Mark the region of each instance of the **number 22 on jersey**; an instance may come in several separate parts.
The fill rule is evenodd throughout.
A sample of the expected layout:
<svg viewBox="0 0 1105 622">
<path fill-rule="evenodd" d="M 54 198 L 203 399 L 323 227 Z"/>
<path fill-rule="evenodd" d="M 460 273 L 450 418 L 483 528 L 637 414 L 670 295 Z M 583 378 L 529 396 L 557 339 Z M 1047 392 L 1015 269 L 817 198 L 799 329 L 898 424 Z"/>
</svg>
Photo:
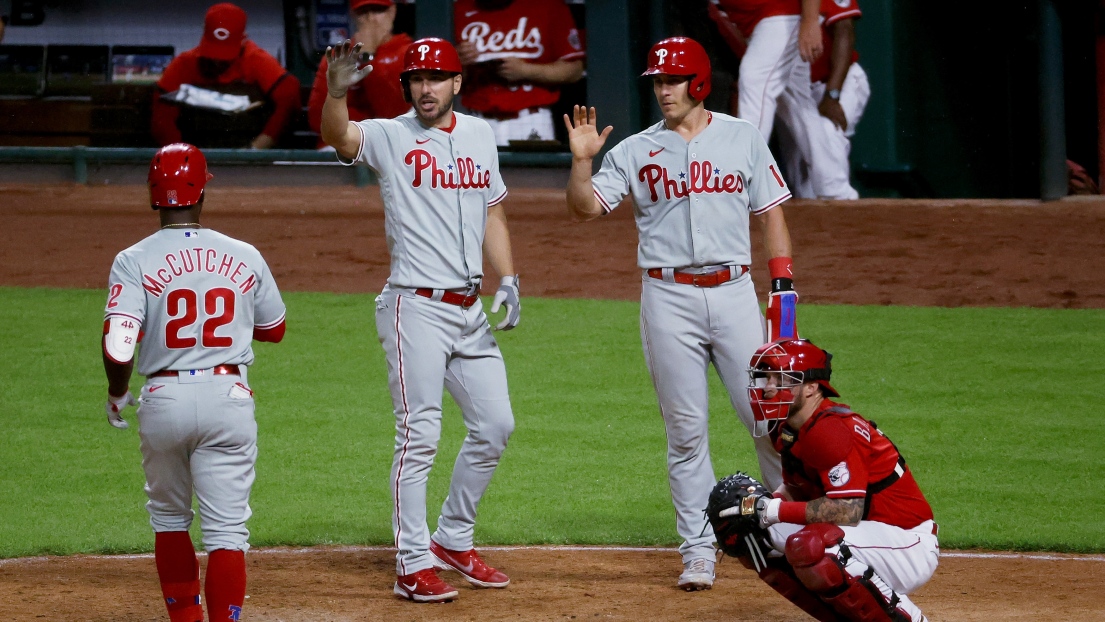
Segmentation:
<svg viewBox="0 0 1105 622">
<path fill-rule="evenodd" d="M 177 289 L 170 292 L 166 300 L 166 313 L 171 319 L 166 325 L 165 345 L 171 349 L 183 349 L 195 347 L 198 340 L 193 336 L 180 336 L 181 331 L 194 325 L 199 319 L 199 295 L 191 289 Z M 216 335 L 216 329 L 231 323 L 234 319 L 235 307 L 235 292 L 227 288 L 214 288 L 203 294 L 203 311 L 205 319 L 202 324 L 201 340 L 204 348 L 225 348 L 233 345 L 233 337 Z"/>
</svg>

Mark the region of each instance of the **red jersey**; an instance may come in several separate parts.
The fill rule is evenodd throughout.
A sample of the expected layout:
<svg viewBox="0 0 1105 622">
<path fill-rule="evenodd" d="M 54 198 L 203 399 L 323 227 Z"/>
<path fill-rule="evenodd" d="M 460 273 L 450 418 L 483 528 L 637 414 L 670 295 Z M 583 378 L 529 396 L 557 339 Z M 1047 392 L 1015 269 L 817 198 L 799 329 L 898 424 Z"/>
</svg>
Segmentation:
<svg viewBox="0 0 1105 622">
<path fill-rule="evenodd" d="M 717 3 L 720 9 L 725 12 L 733 23 L 745 37 L 750 37 L 756 25 L 765 18 L 782 15 L 801 15 L 801 0 L 719 0 Z"/>
<path fill-rule="evenodd" d="M 783 480 L 798 501 L 808 501 L 823 497 L 838 499 L 858 498 L 866 500 L 863 518 L 909 529 L 933 518 L 932 510 L 896 447 L 875 425 L 849 409 L 826 399 L 796 434 L 784 425 L 772 432 L 772 440 L 782 456 Z"/>
<path fill-rule="evenodd" d="M 822 82 L 827 81 L 831 73 L 830 59 L 833 42 L 831 25 L 842 19 L 850 18 L 855 19 L 861 18 L 862 14 L 858 6 L 857 0 L 821 0 L 820 13 L 823 18 L 822 27 L 822 33 L 824 48 L 824 52 L 811 66 L 811 82 Z M 853 49 L 851 63 L 857 62 L 859 58 L 858 52 Z"/>
<path fill-rule="evenodd" d="M 246 39 L 243 44 L 242 52 L 225 71 L 213 79 L 204 78 L 199 69 L 199 55 L 196 49 L 187 50 L 173 59 L 165 69 L 158 83 L 151 113 L 151 128 L 155 137 L 163 144 L 180 141 L 180 135 L 174 126 L 179 110 L 174 106 L 161 102 L 158 94 L 177 91 L 183 83 L 204 88 L 214 88 L 235 85 L 246 85 L 256 87 L 274 102 L 275 109 L 262 133 L 278 138 L 301 105 L 299 90 L 301 84 L 274 57 L 251 41 Z"/>
<path fill-rule="evenodd" d="M 513 113 L 529 108 L 549 106 L 559 100 L 559 90 L 555 85 L 507 82 L 497 75 L 497 61 L 509 57 L 517 57 L 533 63 L 545 64 L 561 60 L 582 60 L 585 55 L 583 44 L 570 12 L 562 0 L 516 0 L 504 8 L 493 10 L 478 9 L 475 0 L 457 0 L 454 11 L 455 40 L 474 43 L 479 54 L 476 63 L 467 68 L 462 101 L 465 107 L 484 114 Z"/>
<path fill-rule="evenodd" d="M 363 80 L 350 87 L 346 97 L 349 119 L 354 122 L 372 118 L 394 118 L 407 112 L 412 106 L 404 100 L 400 79 L 405 52 L 412 40 L 407 34 L 401 33 L 393 36 L 378 47 L 370 63 L 374 69 Z M 328 60 L 324 57 L 317 70 L 308 104 L 308 124 L 316 132 L 320 132 L 323 105 L 327 96 L 327 78 Z M 319 147 L 324 146 L 320 138 Z"/>
</svg>

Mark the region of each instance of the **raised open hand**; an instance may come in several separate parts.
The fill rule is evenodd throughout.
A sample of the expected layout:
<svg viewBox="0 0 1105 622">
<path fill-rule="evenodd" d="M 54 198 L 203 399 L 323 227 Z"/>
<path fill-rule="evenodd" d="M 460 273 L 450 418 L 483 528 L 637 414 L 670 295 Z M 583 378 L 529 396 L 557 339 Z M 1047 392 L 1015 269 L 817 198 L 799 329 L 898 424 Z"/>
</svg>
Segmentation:
<svg viewBox="0 0 1105 622">
<path fill-rule="evenodd" d="M 348 39 L 335 47 L 327 47 L 326 56 L 328 64 L 327 73 L 327 85 L 329 93 L 332 97 L 339 98 L 344 97 L 349 88 L 367 76 L 373 69 L 372 65 L 367 64 L 370 60 L 369 55 L 362 51 L 362 43 L 354 44 Z"/>
<path fill-rule="evenodd" d="M 599 133 L 597 127 L 597 113 L 594 107 L 589 108 L 576 105 L 573 109 L 574 121 L 565 113 L 564 121 L 568 131 L 571 152 L 576 159 L 593 159 L 601 150 L 613 128 L 612 126 L 608 126 Z"/>
</svg>

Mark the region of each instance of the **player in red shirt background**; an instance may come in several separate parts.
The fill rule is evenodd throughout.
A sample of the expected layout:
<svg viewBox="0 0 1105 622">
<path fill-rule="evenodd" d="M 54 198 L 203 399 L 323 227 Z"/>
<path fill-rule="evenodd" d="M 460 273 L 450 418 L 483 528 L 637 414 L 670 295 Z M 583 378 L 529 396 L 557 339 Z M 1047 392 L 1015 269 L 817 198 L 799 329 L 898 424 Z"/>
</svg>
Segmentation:
<svg viewBox="0 0 1105 622">
<path fill-rule="evenodd" d="M 494 130 L 498 146 L 509 146 L 509 140 L 555 140 L 555 132 L 550 106 L 560 99 L 559 85 L 577 82 L 583 75 L 584 46 L 571 14 L 563 0 L 458 0 L 454 6 L 455 39 L 465 74 L 461 103 L 473 114 L 486 120 Z"/>
<path fill-rule="evenodd" d="M 737 556 L 772 587 L 818 620 L 906 621 L 921 622 L 927 619 L 907 596 L 929 581 L 939 561 L 939 545 L 932 510 L 897 447 L 870 421 L 831 399 L 840 395 L 830 384 L 832 356 L 807 340 L 794 339 L 764 344 L 751 359 L 749 396 L 756 419 L 756 433 L 769 435 L 782 456 L 783 482 L 773 496 L 755 495 L 753 507 L 738 506 L 719 512 L 719 517 L 754 514 L 759 523 L 745 538 L 747 555 Z M 715 524 L 716 532 L 724 533 L 726 529 Z"/>
<path fill-rule="evenodd" d="M 394 118 L 407 112 L 412 106 L 404 100 L 400 79 L 405 52 L 412 39 L 405 33 L 392 34 L 397 10 L 393 0 L 350 0 L 350 8 L 354 31 L 351 41 L 362 44 L 362 50 L 370 56 L 373 69 L 363 80 L 350 87 L 346 97 L 350 120 L 354 122 L 372 118 Z M 327 96 L 327 77 L 328 61 L 324 56 L 317 71 L 308 104 L 308 124 L 314 132 L 321 133 L 322 108 Z M 320 137 L 317 147 L 322 148 L 325 144 Z"/>
<path fill-rule="evenodd" d="M 218 91 L 246 89 L 256 92 L 271 104 L 273 110 L 259 134 L 242 147 L 265 149 L 273 147 L 288 127 L 301 105 L 299 81 L 292 75 L 270 54 L 245 37 L 247 13 L 231 2 L 213 5 L 206 13 L 202 40 L 196 48 L 183 52 L 170 62 L 157 84 L 151 111 L 151 133 L 161 146 L 183 141 L 177 123 L 181 108 L 162 101 L 159 96 L 175 91 L 185 84 Z M 203 141 L 187 137 L 203 146 Z"/>
</svg>

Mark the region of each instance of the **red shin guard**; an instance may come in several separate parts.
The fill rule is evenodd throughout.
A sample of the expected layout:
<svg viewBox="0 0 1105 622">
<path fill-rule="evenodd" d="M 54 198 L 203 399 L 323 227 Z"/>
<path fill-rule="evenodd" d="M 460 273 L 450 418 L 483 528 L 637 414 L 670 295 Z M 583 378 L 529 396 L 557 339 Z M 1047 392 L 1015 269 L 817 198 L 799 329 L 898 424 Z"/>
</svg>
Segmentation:
<svg viewBox="0 0 1105 622">
<path fill-rule="evenodd" d="M 199 565 L 188 531 L 179 532 L 161 532 L 155 534 L 155 561 L 164 599 L 171 622 L 203 622 L 203 613 L 200 598 Z"/>
<path fill-rule="evenodd" d="M 244 551 L 219 549 L 209 552 L 204 588 L 210 622 L 239 621 L 245 596 L 247 579 Z"/>
</svg>

